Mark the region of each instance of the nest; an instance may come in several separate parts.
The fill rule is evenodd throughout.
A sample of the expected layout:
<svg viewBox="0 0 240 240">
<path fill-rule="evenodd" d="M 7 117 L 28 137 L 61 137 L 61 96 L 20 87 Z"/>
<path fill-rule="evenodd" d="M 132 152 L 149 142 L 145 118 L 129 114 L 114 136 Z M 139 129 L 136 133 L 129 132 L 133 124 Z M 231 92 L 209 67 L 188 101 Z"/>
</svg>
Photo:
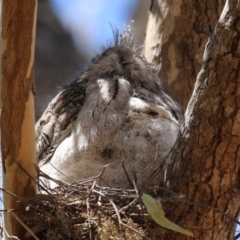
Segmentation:
<svg viewBox="0 0 240 240">
<path fill-rule="evenodd" d="M 83 180 L 70 184 L 55 180 L 38 169 L 39 179 L 47 179 L 55 182 L 59 186 L 51 189 L 39 180 L 38 187 L 42 194 L 38 194 L 35 198 L 24 200 L 26 211 L 23 220 L 24 224 L 28 226 L 29 230 L 25 234 L 26 239 L 36 239 L 36 237 L 43 240 L 48 239 L 67 239 L 71 240 L 80 239 L 134 239 L 152 239 L 151 235 L 154 236 L 160 232 L 166 230 L 161 229 L 149 216 L 141 200 L 139 191 L 133 181 L 133 189 L 123 189 L 100 186 L 102 172 L 99 176 Z M 156 196 L 156 187 L 152 188 L 146 188 L 153 175 L 153 171 L 147 177 L 144 191 Z M 128 174 L 125 175 L 129 178 Z"/>
</svg>

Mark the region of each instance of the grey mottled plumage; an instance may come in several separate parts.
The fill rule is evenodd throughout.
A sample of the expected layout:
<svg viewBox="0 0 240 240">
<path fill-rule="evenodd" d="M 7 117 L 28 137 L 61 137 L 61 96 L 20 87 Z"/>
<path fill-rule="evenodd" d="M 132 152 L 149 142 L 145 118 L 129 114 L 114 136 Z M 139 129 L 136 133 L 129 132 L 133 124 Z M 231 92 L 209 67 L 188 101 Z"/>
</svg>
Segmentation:
<svg viewBox="0 0 240 240">
<path fill-rule="evenodd" d="M 113 162 L 105 171 L 103 177 L 111 186 L 129 187 L 121 165 L 123 159 L 129 172 L 136 176 L 138 186 L 142 186 L 151 167 L 156 154 L 157 146 L 160 146 L 160 155 L 159 162 L 166 166 L 163 162 L 174 143 L 178 134 L 179 128 L 178 120 L 181 114 L 176 104 L 163 90 L 159 84 L 159 80 L 155 72 L 139 50 L 134 44 L 128 32 L 120 40 L 116 33 L 114 46 L 107 48 L 99 55 L 95 57 L 86 71 L 74 82 L 62 90 L 50 103 L 36 125 L 36 138 L 38 162 L 42 170 L 53 177 L 65 181 L 70 182 L 98 175 L 102 167 L 108 163 Z"/>
</svg>

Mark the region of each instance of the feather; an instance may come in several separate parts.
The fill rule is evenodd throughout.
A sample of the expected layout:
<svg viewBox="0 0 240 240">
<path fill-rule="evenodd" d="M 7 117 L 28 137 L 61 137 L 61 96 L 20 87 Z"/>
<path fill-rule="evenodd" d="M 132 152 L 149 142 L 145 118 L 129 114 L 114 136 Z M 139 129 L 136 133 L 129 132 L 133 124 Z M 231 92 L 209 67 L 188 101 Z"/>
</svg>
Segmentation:
<svg viewBox="0 0 240 240">
<path fill-rule="evenodd" d="M 133 164 L 139 163 L 139 171 L 144 171 L 141 165 L 150 164 L 153 159 L 157 145 L 162 144 L 162 160 L 175 142 L 179 129 L 179 123 L 182 118 L 181 110 L 171 97 L 166 94 L 160 85 L 160 81 L 155 71 L 142 54 L 139 47 L 135 46 L 130 28 L 122 35 L 115 31 L 114 45 L 104 49 L 102 53 L 93 58 L 91 64 L 74 82 L 67 86 L 51 101 L 41 117 L 36 124 L 36 143 L 37 155 L 39 164 L 45 172 L 50 174 L 54 173 L 57 178 L 67 180 L 51 167 L 50 163 L 75 180 L 95 174 L 102 166 L 111 161 L 119 165 L 123 156 L 129 161 L 129 169 L 133 168 L 137 171 Z M 119 184 L 120 175 L 116 179 L 117 169 L 111 169 L 106 177 L 110 182 Z M 143 181 L 144 173 L 139 173 L 139 182 Z M 122 185 L 127 185 L 123 180 Z M 112 154 L 103 154 L 109 152 Z"/>
</svg>

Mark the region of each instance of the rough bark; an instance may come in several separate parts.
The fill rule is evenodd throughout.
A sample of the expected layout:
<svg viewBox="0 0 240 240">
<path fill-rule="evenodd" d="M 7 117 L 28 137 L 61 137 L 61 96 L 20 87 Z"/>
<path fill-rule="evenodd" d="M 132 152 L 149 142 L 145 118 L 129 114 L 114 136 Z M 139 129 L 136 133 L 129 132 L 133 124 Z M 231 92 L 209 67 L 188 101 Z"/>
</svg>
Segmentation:
<svg viewBox="0 0 240 240">
<path fill-rule="evenodd" d="M 31 197 L 35 195 L 35 189 L 34 182 L 31 180 L 35 178 L 35 171 L 34 167 L 35 159 L 35 143 L 34 120 L 34 94 L 33 73 L 34 55 L 37 0 L 14 1 L 2 0 L 2 24 L 1 43 L 3 52 L 1 61 L 2 83 L 1 99 L 2 101 L 1 127 L 3 171 L 3 187 L 20 198 L 25 197 Z M 24 230 L 18 221 L 11 213 L 5 213 L 4 219 L 5 223 L 5 228 L 9 235 L 17 236 L 22 240 Z M 24 210 L 24 206 L 18 202 L 18 199 L 4 192 L 3 191 L 4 209 L 14 209 L 17 216 L 21 219 Z M 25 171 L 20 168 L 23 167 Z"/>
<path fill-rule="evenodd" d="M 202 54 L 207 41 L 221 13 L 225 0 L 219 0 L 204 1 L 200 0 L 172 0 L 152 0 L 152 4 L 149 12 L 149 16 L 146 33 L 144 53 L 148 60 L 150 62 L 155 66 L 165 88 L 179 103 L 179 104 L 185 108 L 191 96 L 196 77 L 200 69 L 201 65 Z"/>
<path fill-rule="evenodd" d="M 171 195 L 164 199 L 168 202 L 166 209 L 168 217 L 176 223 L 186 228 L 193 230 L 196 237 L 195 239 L 207 240 L 216 239 L 220 240 L 233 239 L 235 224 L 234 217 L 236 220 L 239 212 L 239 198 L 240 146 L 240 72 L 239 74 L 240 62 L 239 33 L 240 27 L 240 3 L 236 0 L 228 0 L 217 24 L 206 46 L 204 54 L 202 67 L 198 75 L 194 90 L 187 108 L 185 115 L 185 119 L 179 140 L 176 146 L 173 167 L 169 169 L 168 176 L 170 189 L 179 194 L 178 197 Z M 175 233 L 167 230 L 161 239 L 186 239 L 186 236 Z"/>
</svg>

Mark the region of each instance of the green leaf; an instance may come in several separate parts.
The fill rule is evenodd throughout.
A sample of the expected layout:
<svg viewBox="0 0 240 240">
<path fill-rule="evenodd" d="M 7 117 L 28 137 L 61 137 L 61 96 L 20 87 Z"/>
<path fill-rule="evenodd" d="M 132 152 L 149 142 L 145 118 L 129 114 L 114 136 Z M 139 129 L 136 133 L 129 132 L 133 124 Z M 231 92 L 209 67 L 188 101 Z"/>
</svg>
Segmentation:
<svg viewBox="0 0 240 240">
<path fill-rule="evenodd" d="M 151 196 L 147 194 L 143 194 L 142 199 L 142 200 L 144 204 L 147 209 L 148 213 L 149 213 L 153 220 L 161 226 L 167 229 L 171 229 L 172 230 L 189 236 L 193 236 L 193 233 L 181 227 L 167 219 L 164 215 L 163 212 L 160 211 L 156 202 Z"/>
</svg>

